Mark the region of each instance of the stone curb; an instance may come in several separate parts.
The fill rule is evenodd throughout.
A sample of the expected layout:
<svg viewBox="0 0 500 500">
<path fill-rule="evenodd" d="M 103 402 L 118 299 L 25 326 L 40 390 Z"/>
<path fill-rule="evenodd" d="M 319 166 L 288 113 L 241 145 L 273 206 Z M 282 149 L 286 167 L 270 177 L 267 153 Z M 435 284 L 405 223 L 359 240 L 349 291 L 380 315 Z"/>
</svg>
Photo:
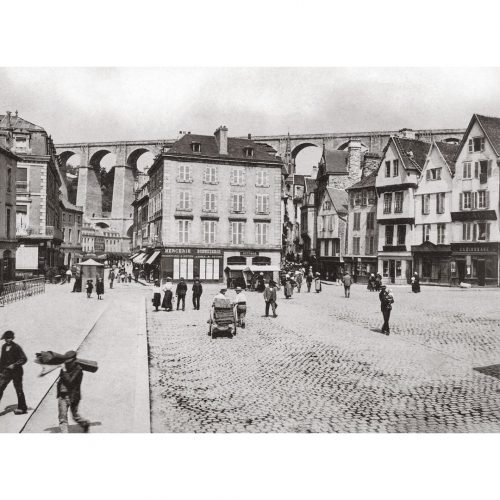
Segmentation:
<svg viewBox="0 0 500 500">
<path fill-rule="evenodd" d="M 147 333 L 146 314 L 147 301 L 145 296 L 143 305 L 140 309 L 139 318 L 139 329 L 137 333 L 136 379 L 134 399 L 134 410 L 133 427 L 132 432 L 137 433 L 151 433 L 150 395 L 149 378 L 148 341 Z M 143 364 L 145 365 L 145 370 Z"/>
</svg>

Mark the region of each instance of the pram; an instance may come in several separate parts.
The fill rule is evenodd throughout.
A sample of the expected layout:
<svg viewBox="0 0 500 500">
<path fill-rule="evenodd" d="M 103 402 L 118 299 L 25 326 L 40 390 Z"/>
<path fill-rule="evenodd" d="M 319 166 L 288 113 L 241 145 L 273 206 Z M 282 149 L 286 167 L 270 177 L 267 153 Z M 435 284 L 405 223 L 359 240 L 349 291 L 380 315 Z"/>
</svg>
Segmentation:
<svg viewBox="0 0 500 500">
<path fill-rule="evenodd" d="M 210 311 L 209 326 L 209 330 L 208 334 L 213 339 L 217 333 L 224 333 L 233 336 L 237 334 L 237 315 L 236 306 L 231 303 L 230 299 L 215 299 Z"/>
</svg>

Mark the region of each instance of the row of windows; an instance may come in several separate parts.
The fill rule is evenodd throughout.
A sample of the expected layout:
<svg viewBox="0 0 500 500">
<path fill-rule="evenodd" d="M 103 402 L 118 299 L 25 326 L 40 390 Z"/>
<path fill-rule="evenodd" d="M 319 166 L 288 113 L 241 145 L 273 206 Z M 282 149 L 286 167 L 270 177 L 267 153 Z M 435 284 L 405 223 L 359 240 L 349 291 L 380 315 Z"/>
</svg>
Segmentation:
<svg viewBox="0 0 500 500">
<path fill-rule="evenodd" d="M 327 240 L 320 240 L 319 247 L 320 252 L 320 256 L 338 256 L 340 253 L 340 240 L 336 239 L 329 239 Z"/>
<path fill-rule="evenodd" d="M 434 196 L 435 200 L 436 213 L 441 214 L 445 212 L 445 205 L 446 193 L 436 193 L 435 195 L 427 194 L 422 195 L 422 214 L 427 215 L 431 214 L 431 197 Z"/>
<path fill-rule="evenodd" d="M 351 193 L 350 198 L 350 203 L 351 207 L 358 206 L 363 206 L 372 205 L 376 203 L 376 198 L 375 191 L 372 189 L 368 190 L 364 189 L 365 190 L 358 191 L 354 193 Z"/>
<path fill-rule="evenodd" d="M 437 239 L 436 244 L 445 244 L 446 240 L 446 224 L 442 223 L 436 224 L 437 235 Z M 432 224 L 424 224 L 422 227 L 422 242 L 427 242 L 431 241 L 431 230 Z"/>
<path fill-rule="evenodd" d="M 255 213 L 260 214 L 270 214 L 270 195 L 266 194 L 257 194 L 255 197 Z M 202 210 L 205 212 L 217 212 L 217 203 L 218 197 L 216 192 L 204 192 Z M 180 191 L 178 194 L 178 200 L 177 209 L 191 212 L 192 208 L 193 197 L 191 191 Z M 241 213 L 245 211 L 245 194 L 241 193 L 233 193 L 231 196 L 230 212 L 234 213 Z"/>
<path fill-rule="evenodd" d="M 403 191 L 397 191 L 399 192 L 391 193 L 384 193 L 383 210 L 383 214 L 388 214 L 392 213 L 392 205 L 393 195 L 394 193 L 394 213 L 399 213 L 403 212 Z"/>
<path fill-rule="evenodd" d="M 75 217 L 74 215 L 70 213 L 66 214 L 63 210 L 62 217 L 63 222 L 73 223 L 75 221 Z M 81 215 L 77 215 L 76 218 L 77 223 L 81 224 L 82 219 Z M 67 215 L 68 217 L 65 216 Z"/>
<path fill-rule="evenodd" d="M 246 223 L 242 221 L 232 221 L 230 224 L 230 242 L 235 245 L 240 245 L 246 243 L 250 243 L 245 241 L 246 227 Z M 202 221 L 202 234 L 203 242 L 207 244 L 212 244 L 217 243 L 218 225 L 218 221 Z M 259 245 L 265 245 L 269 243 L 270 231 L 270 223 L 255 223 L 255 243 Z M 178 243 L 186 244 L 190 243 L 191 224 L 191 220 L 177 220 Z"/>
<path fill-rule="evenodd" d="M 367 236 L 365 239 L 365 255 L 373 255 L 376 253 L 375 240 L 375 236 Z M 353 252 L 352 250 L 353 255 L 360 255 L 361 253 L 360 245 L 361 237 L 353 237 L 352 244 Z"/>
<path fill-rule="evenodd" d="M 63 240 L 70 242 L 71 242 L 72 238 L 72 228 L 62 228 L 63 234 Z M 79 229 L 77 232 L 77 243 L 80 243 L 81 241 L 81 232 Z M 68 236 L 66 240 L 66 235 Z M 67 234 L 66 232 L 67 229 Z"/>
<path fill-rule="evenodd" d="M 370 212 L 366 214 L 366 229 L 369 230 L 373 230 L 375 227 L 375 216 L 376 216 L 375 212 Z M 360 230 L 361 228 L 361 212 L 357 212 L 353 214 L 353 230 Z"/>
<path fill-rule="evenodd" d="M 485 209 L 489 208 L 489 192 L 485 190 L 471 191 L 460 193 L 459 200 L 459 206 L 460 210 L 473 209 Z"/>
<path fill-rule="evenodd" d="M 391 167 L 391 161 L 386 161 L 385 164 L 385 177 L 391 177 L 391 173 L 392 173 L 392 177 L 397 177 L 399 174 L 399 161 L 400 160 L 396 159 L 392 161 L 392 170 Z"/>
<path fill-rule="evenodd" d="M 385 245 L 389 246 L 398 245 L 405 245 L 406 235 L 406 225 L 396 225 L 398 226 L 390 225 L 385 225 Z M 395 226 L 397 229 L 397 234 L 396 243 L 394 243 L 394 230 Z"/>
<path fill-rule="evenodd" d="M 218 166 L 205 166 L 203 174 L 203 182 L 207 184 L 219 184 Z M 243 186 L 246 185 L 246 174 L 244 168 L 232 168 L 230 176 L 230 184 Z M 192 165 L 178 165 L 178 171 L 177 182 L 193 182 L 192 171 Z M 270 187 L 269 176 L 269 171 L 265 170 L 256 170 L 256 180 L 255 185 L 259 187 Z"/>
<path fill-rule="evenodd" d="M 333 215 L 327 215 L 323 216 L 319 216 L 318 219 L 318 231 L 322 232 L 323 231 L 333 231 L 335 228 L 335 216 Z"/>
<path fill-rule="evenodd" d="M 479 178 L 481 183 L 486 182 L 488 177 L 491 176 L 491 160 L 482 160 L 473 162 L 469 161 L 465 161 L 462 166 L 462 178 L 465 179 Z"/>
</svg>

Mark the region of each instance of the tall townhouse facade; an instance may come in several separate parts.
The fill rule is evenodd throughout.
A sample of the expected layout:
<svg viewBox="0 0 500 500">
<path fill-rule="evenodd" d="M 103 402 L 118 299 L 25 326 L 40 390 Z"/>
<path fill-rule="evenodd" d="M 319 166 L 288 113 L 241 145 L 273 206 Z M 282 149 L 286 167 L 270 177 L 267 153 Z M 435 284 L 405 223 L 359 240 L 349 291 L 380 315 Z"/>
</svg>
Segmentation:
<svg viewBox="0 0 500 500">
<path fill-rule="evenodd" d="M 16 255 L 16 272 L 25 275 L 39 274 L 49 267 L 56 267 L 63 264 L 63 255 L 60 248 L 62 243 L 61 212 L 59 200 L 60 189 L 63 181 L 59 169 L 59 162 L 52 140 L 43 128 L 9 112 L 0 117 L 0 133 L 5 139 L 9 147 L 20 159 L 17 164 L 16 185 L 16 231 L 19 245 Z"/>
<path fill-rule="evenodd" d="M 134 218 L 132 242 L 132 248 L 134 252 L 141 250 L 143 250 L 150 245 L 149 236 L 149 215 L 148 211 L 149 203 L 149 180 L 135 190 L 135 198 L 132 204 L 134 212 Z"/>
<path fill-rule="evenodd" d="M 316 208 L 317 204 L 315 200 L 317 185 L 316 179 L 306 177 L 304 181 L 304 189 L 303 200 L 301 208 L 301 236 L 303 244 L 302 251 L 302 258 L 307 264 L 311 264 L 313 258 L 316 259 L 316 238 L 317 234 L 316 227 L 317 220 L 316 215 Z"/>
<path fill-rule="evenodd" d="M 452 282 L 451 248 L 452 236 L 452 228 L 451 217 L 453 178 L 455 171 L 455 160 L 459 145 L 437 142 L 432 142 L 424 167 L 418 183 L 415 198 L 415 228 L 412 249 L 414 271 L 418 273 L 422 283 L 445 285 L 451 286 Z"/>
<path fill-rule="evenodd" d="M 412 257 L 411 248 L 415 223 L 415 208 L 414 199 L 419 177 L 425 162 L 430 147 L 430 143 L 408 138 L 391 137 L 383 152 L 382 160 L 378 169 L 376 180 L 377 200 L 377 222 L 379 226 L 378 251 L 378 271 L 388 283 L 404 284 L 408 282 L 412 274 Z"/>
<path fill-rule="evenodd" d="M 285 211 L 284 220 L 285 225 L 284 238 L 284 246 L 283 251 L 286 258 L 290 260 L 301 260 L 303 255 L 303 243 L 301 229 L 301 212 L 304 195 L 305 184 L 305 180 L 308 176 L 297 174 L 292 174 L 284 180 Z"/>
<path fill-rule="evenodd" d="M 82 226 L 82 249 L 84 254 L 95 253 L 95 244 L 96 228 L 94 224 L 88 220 L 84 220 Z"/>
<path fill-rule="evenodd" d="M 16 217 L 15 213 L 16 201 L 16 169 L 18 157 L 7 149 L 0 147 L 0 290 L 2 289 L 3 283 L 15 280 L 15 268 L 17 243 L 16 236 Z"/>
<path fill-rule="evenodd" d="M 64 257 L 63 264 L 69 267 L 74 265 L 82 260 L 83 254 L 82 240 L 83 218 L 83 210 L 69 202 L 68 200 L 61 196 L 60 202 L 62 215 L 62 223 L 63 241 L 61 247 Z"/>
<path fill-rule="evenodd" d="M 370 274 L 374 274 L 378 271 L 377 262 L 378 228 L 377 219 L 377 198 L 375 186 L 377 172 L 372 172 L 364 178 L 347 189 L 349 200 L 347 230 L 345 242 L 346 248 L 344 260 L 346 269 L 351 275 L 355 282 L 366 283 Z"/>
<path fill-rule="evenodd" d="M 183 277 L 189 280 L 198 277 L 205 281 L 220 281 L 232 271 L 239 272 L 248 267 L 250 271 L 263 270 L 278 273 L 281 258 L 282 226 L 281 207 L 282 199 L 282 160 L 273 153 L 268 146 L 248 139 L 228 138 L 226 127 L 219 127 L 213 136 L 186 134 L 169 149 L 159 155 L 149 170 L 150 179 L 159 171 L 161 180 L 157 204 L 160 208 L 161 217 L 157 223 L 162 244 L 160 273 L 162 278 L 170 276 L 176 279 Z M 150 185 L 150 203 L 156 192 Z"/>
<path fill-rule="evenodd" d="M 451 218 L 453 225 L 452 258 L 451 265 L 453 282 L 457 284 L 464 282 L 479 286 L 499 286 L 500 231 L 499 224 L 499 193 L 500 133 L 500 118 L 488 117 L 474 114 L 470 122 L 457 155 L 453 185 Z"/>
<path fill-rule="evenodd" d="M 341 243 L 345 241 L 345 235 L 346 229 L 348 198 L 345 190 L 327 187 L 323 192 L 319 205 L 317 219 L 317 248 L 318 252 L 317 261 L 317 268 L 323 278 L 335 280 L 340 277 L 344 266 L 344 249 Z"/>
</svg>

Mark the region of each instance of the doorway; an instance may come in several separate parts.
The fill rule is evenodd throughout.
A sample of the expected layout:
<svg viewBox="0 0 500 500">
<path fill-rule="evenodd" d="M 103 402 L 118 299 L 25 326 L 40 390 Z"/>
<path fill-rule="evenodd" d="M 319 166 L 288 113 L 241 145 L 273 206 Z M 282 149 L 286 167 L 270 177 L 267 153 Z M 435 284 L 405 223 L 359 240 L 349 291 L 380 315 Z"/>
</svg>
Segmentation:
<svg viewBox="0 0 500 500">
<path fill-rule="evenodd" d="M 459 284 L 463 282 L 466 275 L 466 265 L 465 260 L 457 260 L 457 266 L 458 278 Z"/>
<path fill-rule="evenodd" d="M 396 261 L 391 259 L 389 262 L 389 273 L 390 283 L 393 284 L 395 283 L 395 275 L 396 265 Z"/>
<path fill-rule="evenodd" d="M 485 260 L 477 260 L 477 272 L 478 286 L 485 286 Z"/>
</svg>

